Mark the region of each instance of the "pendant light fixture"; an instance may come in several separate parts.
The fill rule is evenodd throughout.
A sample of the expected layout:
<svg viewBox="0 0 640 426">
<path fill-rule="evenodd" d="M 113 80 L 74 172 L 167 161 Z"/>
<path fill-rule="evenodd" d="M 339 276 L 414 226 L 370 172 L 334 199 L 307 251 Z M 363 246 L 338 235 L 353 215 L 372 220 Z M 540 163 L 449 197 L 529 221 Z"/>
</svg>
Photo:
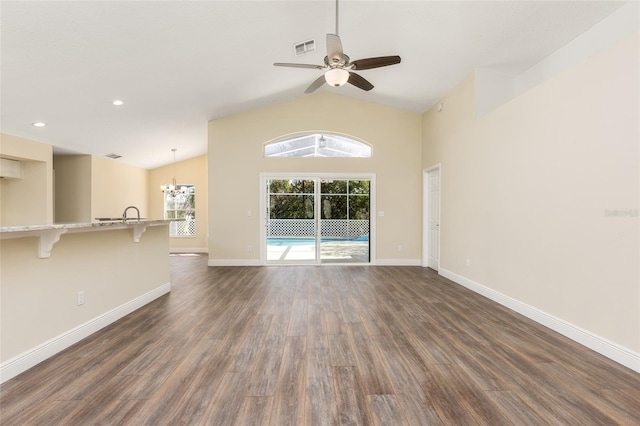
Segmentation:
<svg viewBox="0 0 640 426">
<path fill-rule="evenodd" d="M 175 176 L 175 169 L 176 153 L 177 149 L 173 148 L 171 151 L 173 152 L 173 176 L 172 183 L 170 184 L 161 185 L 161 189 L 163 193 L 168 194 L 174 196 L 180 193 L 187 193 L 188 188 L 184 186 L 178 189 L 177 186 Z"/>
<path fill-rule="evenodd" d="M 318 148 L 322 148 L 323 149 L 327 147 L 327 141 L 324 135 L 320 135 L 320 137 L 318 140 Z"/>
</svg>

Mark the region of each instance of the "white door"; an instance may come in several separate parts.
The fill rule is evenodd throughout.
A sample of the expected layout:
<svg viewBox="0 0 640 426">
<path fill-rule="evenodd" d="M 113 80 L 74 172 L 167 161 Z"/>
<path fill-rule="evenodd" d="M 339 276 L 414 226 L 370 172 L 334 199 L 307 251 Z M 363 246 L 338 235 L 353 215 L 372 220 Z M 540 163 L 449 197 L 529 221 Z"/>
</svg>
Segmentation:
<svg viewBox="0 0 640 426">
<path fill-rule="evenodd" d="M 439 243 L 440 213 L 440 168 L 428 172 L 428 183 L 428 253 L 427 266 L 437 271 L 439 266 L 439 254 L 440 250 Z"/>
</svg>

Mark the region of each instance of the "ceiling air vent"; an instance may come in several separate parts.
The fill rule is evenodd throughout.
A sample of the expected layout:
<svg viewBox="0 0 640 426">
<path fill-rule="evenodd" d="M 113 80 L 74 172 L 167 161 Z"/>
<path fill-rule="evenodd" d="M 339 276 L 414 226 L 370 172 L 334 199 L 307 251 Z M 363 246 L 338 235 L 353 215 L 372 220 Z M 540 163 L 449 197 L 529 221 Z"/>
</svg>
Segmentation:
<svg viewBox="0 0 640 426">
<path fill-rule="evenodd" d="M 294 44 L 294 51 L 296 56 L 302 55 L 310 52 L 315 51 L 315 41 L 314 39 Z"/>
<path fill-rule="evenodd" d="M 105 156 L 112 159 L 117 159 L 122 157 L 123 156 L 113 153 L 111 153 L 106 155 Z"/>
</svg>

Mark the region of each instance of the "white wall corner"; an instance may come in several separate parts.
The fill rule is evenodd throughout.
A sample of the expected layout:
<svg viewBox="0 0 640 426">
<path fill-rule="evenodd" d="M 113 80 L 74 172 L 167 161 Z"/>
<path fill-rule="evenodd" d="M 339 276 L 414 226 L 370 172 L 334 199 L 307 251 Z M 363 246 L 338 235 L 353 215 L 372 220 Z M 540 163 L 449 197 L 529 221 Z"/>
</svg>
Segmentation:
<svg viewBox="0 0 640 426">
<path fill-rule="evenodd" d="M 515 76 L 510 74 L 493 70 L 489 68 L 476 68 L 474 73 L 475 79 L 475 110 L 476 118 L 481 117 L 509 101 L 515 97 Z"/>
<path fill-rule="evenodd" d="M 640 373 L 640 354 L 617 344 L 554 316 L 510 297 L 441 267 L 438 274 L 448 279 L 519 313 L 530 319 L 579 343 L 618 363 Z"/>
<path fill-rule="evenodd" d="M 513 99 L 519 95 L 585 60 L 590 56 L 601 50 L 608 48 L 618 41 L 640 29 L 640 3 L 636 1 L 630 1 L 588 30 L 526 70 L 516 75 L 500 72 L 488 67 L 475 68 L 475 107 L 476 119 L 481 117 Z"/>
<path fill-rule="evenodd" d="M 172 283 L 168 282 L 138 297 L 96 317 L 91 320 L 45 342 L 15 357 L 8 360 L 0 365 L 0 383 L 3 383 L 56 354 L 105 327 L 133 312 L 141 307 L 170 292 Z"/>
<path fill-rule="evenodd" d="M 565 45 L 517 76 L 515 80 L 515 88 L 517 96 L 558 74 L 578 64 L 597 52 L 609 47 L 640 29 L 640 3 L 636 1 L 629 1 L 607 17 Z"/>
</svg>

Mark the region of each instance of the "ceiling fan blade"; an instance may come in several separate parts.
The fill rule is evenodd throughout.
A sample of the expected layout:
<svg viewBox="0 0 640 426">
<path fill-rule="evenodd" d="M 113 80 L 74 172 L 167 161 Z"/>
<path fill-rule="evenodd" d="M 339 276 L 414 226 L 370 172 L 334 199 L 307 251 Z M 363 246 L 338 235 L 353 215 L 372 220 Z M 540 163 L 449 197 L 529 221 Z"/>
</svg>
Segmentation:
<svg viewBox="0 0 640 426">
<path fill-rule="evenodd" d="M 374 87 L 371 83 L 361 76 L 353 72 L 349 72 L 349 76 L 348 83 L 349 83 L 363 90 L 368 91 L 374 88 Z"/>
<path fill-rule="evenodd" d="M 308 94 L 313 92 L 319 88 L 326 82 L 325 77 L 326 76 L 322 75 L 312 83 L 312 84 L 303 92 Z"/>
<path fill-rule="evenodd" d="M 320 69 L 320 70 L 324 69 L 324 67 L 319 65 L 306 64 L 288 63 L 276 63 L 272 64 L 275 66 L 286 67 L 301 68 L 314 69 Z"/>
<path fill-rule="evenodd" d="M 368 58 L 352 61 L 351 64 L 354 65 L 354 69 L 359 70 L 363 70 L 377 68 L 397 64 L 401 62 L 400 56 L 392 56 L 378 57 Z"/>
<path fill-rule="evenodd" d="M 338 63 L 343 60 L 344 54 L 341 41 L 339 36 L 335 34 L 327 34 L 326 42 L 327 52 L 327 56 L 330 62 L 334 63 Z"/>
</svg>

